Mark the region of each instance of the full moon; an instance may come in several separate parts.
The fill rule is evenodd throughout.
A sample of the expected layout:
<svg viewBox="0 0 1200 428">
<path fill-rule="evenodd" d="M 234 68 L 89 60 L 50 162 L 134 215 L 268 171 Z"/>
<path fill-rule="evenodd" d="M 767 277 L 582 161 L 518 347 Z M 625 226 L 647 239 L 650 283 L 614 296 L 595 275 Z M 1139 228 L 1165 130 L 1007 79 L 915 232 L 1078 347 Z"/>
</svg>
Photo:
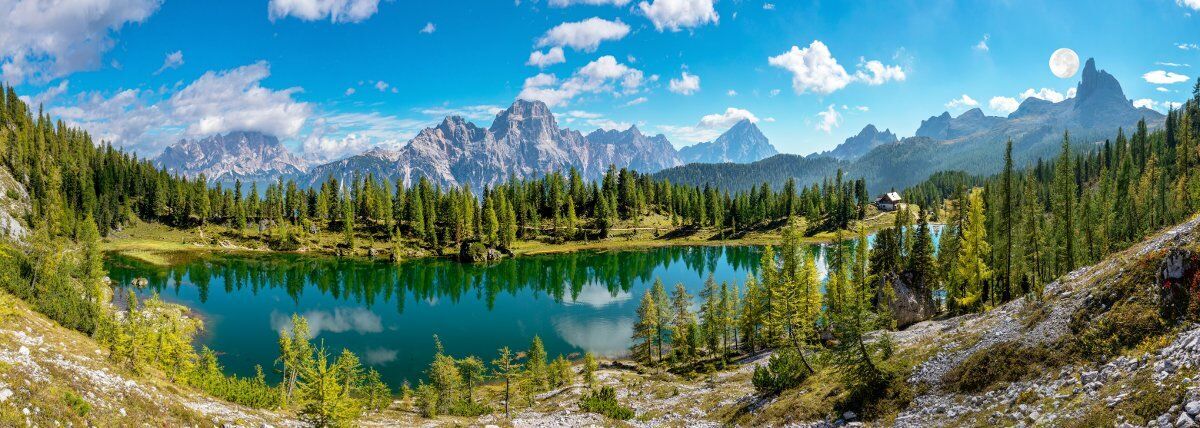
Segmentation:
<svg viewBox="0 0 1200 428">
<path fill-rule="evenodd" d="M 1065 79 L 1074 76 L 1079 67 L 1079 58 L 1075 51 L 1068 48 L 1061 48 L 1054 51 L 1049 61 L 1049 65 L 1050 69 L 1055 76 Z"/>
</svg>

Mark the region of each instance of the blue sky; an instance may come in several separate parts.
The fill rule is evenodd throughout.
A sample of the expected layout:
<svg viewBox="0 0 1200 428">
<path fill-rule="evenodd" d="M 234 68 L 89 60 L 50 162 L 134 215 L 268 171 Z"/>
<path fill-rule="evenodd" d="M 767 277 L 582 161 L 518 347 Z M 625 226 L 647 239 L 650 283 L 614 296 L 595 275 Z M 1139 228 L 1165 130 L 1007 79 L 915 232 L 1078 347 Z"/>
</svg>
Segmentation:
<svg viewBox="0 0 1200 428">
<path fill-rule="evenodd" d="M 297 153 L 314 160 L 329 160 L 377 146 L 397 146 L 450 113 L 463 115 L 482 126 L 517 97 L 547 100 L 564 126 L 583 131 L 636 125 L 646 133 L 665 133 L 677 147 L 713 138 L 739 118 L 753 118 L 780 151 L 803 154 L 828 150 L 869 123 L 911 136 L 921 120 L 948 110 L 955 114 L 977 105 L 989 114 L 1004 115 L 1027 95 L 1057 100 L 1069 96 L 1080 74 L 1063 79 L 1052 74 L 1047 61 L 1054 50 L 1067 47 L 1117 76 L 1130 99 L 1160 110 L 1189 96 L 1200 62 L 1200 0 L 1151 0 L 1135 2 L 945 1 L 802 2 L 781 0 L 497 0 L 493 1 L 257 0 L 166 1 L 150 0 L 0 0 L 0 72 L 0 77 L 56 115 L 122 147 L 150 156 L 177 140 L 236 130 L 257 130 L 276 135 Z"/>
</svg>

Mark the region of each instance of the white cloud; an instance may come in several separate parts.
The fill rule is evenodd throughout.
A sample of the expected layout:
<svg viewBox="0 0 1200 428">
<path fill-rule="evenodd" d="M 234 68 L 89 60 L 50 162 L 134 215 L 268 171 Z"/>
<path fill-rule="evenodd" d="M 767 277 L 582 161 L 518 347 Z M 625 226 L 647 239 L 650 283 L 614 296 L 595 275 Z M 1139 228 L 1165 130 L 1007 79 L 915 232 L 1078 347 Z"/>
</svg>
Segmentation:
<svg viewBox="0 0 1200 428">
<path fill-rule="evenodd" d="M 10 84 L 19 84 L 26 81 L 45 82 L 79 71 L 99 68 L 104 53 L 116 44 L 112 36 L 127 24 L 143 22 L 159 8 L 162 0 L 59 0 L 55 1 L 35 0 L 0 0 L 0 78 Z"/>
<path fill-rule="evenodd" d="M 885 65 L 879 61 L 860 58 L 859 68 L 852 76 L 838 62 L 824 43 L 815 39 L 807 48 L 792 47 L 790 51 L 768 58 L 768 63 L 773 66 L 785 69 L 792 74 L 792 84 L 794 91 L 798 94 L 809 92 L 825 95 L 835 92 L 856 81 L 872 85 L 878 85 L 891 81 L 905 81 L 906 75 L 901 66 Z"/>
<path fill-rule="evenodd" d="M 839 127 L 842 121 L 841 114 L 837 112 L 833 105 L 831 105 L 824 111 L 817 113 L 818 118 L 818 122 L 816 125 L 816 129 L 827 133 L 831 133 L 833 129 Z"/>
<path fill-rule="evenodd" d="M 1171 92 L 1171 90 L 1164 87 L 1158 87 L 1157 86 L 1156 91 L 1161 92 Z"/>
<path fill-rule="evenodd" d="M 644 82 L 643 72 L 620 63 L 610 54 L 591 62 L 576 71 L 570 78 L 560 81 L 554 75 L 542 73 L 527 79 L 518 97 L 520 99 L 541 101 L 552 107 L 564 105 L 577 96 L 584 94 L 610 93 L 616 96 L 633 94 L 640 90 Z"/>
<path fill-rule="evenodd" d="M 183 56 L 181 51 L 175 51 L 167 55 L 162 66 L 158 70 L 154 72 L 155 75 L 159 74 L 168 69 L 172 69 L 177 68 L 184 64 Z"/>
<path fill-rule="evenodd" d="M 353 95 L 356 91 L 356 89 L 352 87 L 346 89 L 344 95 L 347 96 Z"/>
<path fill-rule="evenodd" d="M 750 111 L 738 108 L 730 107 L 723 112 L 703 116 L 695 126 L 681 126 L 663 125 L 657 126 L 660 130 L 669 135 L 671 140 L 688 143 L 710 141 L 716 138 L 723 132 L 741 120 L 748 120 L 752 123 L 756 123 L 760 120 Z"/>
<path fill-rule="evenodd" d="M 1133 106 L 1139 108 L 1146 108 L 1165 112 L 1170 109 L 1179 109 L 1183 104 L 1179 102 L 1163 101 L 1159 102 L 1148 98 L 1133 100 Z"/>
<path fill-rule="evenodd" d="M 1176 0 L 1176 3 L 1180 6 L 1186 7 L 1195 10 L 1200 11 L 1200 0 Z"/>
<path fill-rule="evenodd" d="M 775 10 L 775 4 L 771 3 L 764 3 L 762 7 L 765 10 Z"/>
<path fill-rule="evenodd" d="M 629 3 L 632 0 L 551 0 L 547 3 L 552 7 L 567 7 L 575 5 L 602 5 L 623 6 Z"/>
<path fill-rule="evenodd" d="M 972 107 L 976 107 L 980 104 L 978 102 L 970 97 L 966 94 L 962 94 L 961 96 L 950 101 L 945 104 L 946 109 L 956 110 L 962 108 Z"/>
<path fill-rule="evenodd" d="M 781 90 L 779 89 L 773 89 L 768 93 L 773 97 L 779 95 L 781 92 Z"/>
<path fill-rule="evenodd" d="M 334 23 L 358 23 L 374 15 L 378 9 L 379 0 L 270 0 L 268 5 L 269 19 L 273 21 L 280 18 L 293 17 L 305 21 L 315 21 L 327 19 Z"/>
<path fill-rule="evenodd" d="M 1187 81 L 1190 79 L 1187 75 L 1161 70 L 1155 70 L 1146 73 L 1142 76 L 1145 81 L 1152 84 L 1173 84 Z"/>
<path fill-rule="evenodd" d="M 991 98 L 988 105 L 990 109 L 996 112 L 1007 115 L 1015 111 L 1019 107 L 1019 103 L 1015 98 L 1009 97 L 997 96 Z"/>
<path fill-rule="evenodd" d="M 869 61 L 860 61 L 859 70 L 854 74 L 857 80 L 873 86 L 880 85 L 889 81 L 905 81 L 906 75 L 902 69 L 898 66 L 886 66 L 879 61 L 875 60 Z"/>
<path fill-rule="evenodd" d="M 620 40 L 630 33 L 630 27 L 620 21 L 610 21 L 596 17 L 592 17 L 583 21 L 563 23 L 556 26 L 547 31 L 537 42 L 537 47 L 556 46 L 560 47 L 567 46 L 581 51 L 590 52 L 595 51 L 601 42 L 611 40 Z"/>
<path fill-rule="evenodd" d="M 857 106 L 856 109 L 861 112 L 869 112 L 870 108 L 867 106 Z"/>
<path fill-rule="evenodd" d="M 1200 50 L 1200 44 L 1194 43 L 1176 43 L 1175 46 L 1182 50 Z"/>
<path fill-rule="evenodd" d="M 770 65 L 785 69 L 792 73 L 792 85 L 795 92 L 801 94 L 810 91 L 820 94 L 828 94 L 843 88 L 851 82 L 852 78 L 831 54 L 826 45 L 817 39 L 807 47 L 802 49 L 793 45 L 790 51 L 767 59 Z"/>
<path fill-rule="evenodd" d="M 626 103 L 625 106 L 632 106 L 642 104 L 648 101 L 648 98 L 644 97 L 638 97 Z"/>
<path fill-rule="evenodd" d="M 1055 103 L 1063 101 L 1074 96 L 1074 88 L 1068 91 L 1067 95 L 1064 96 L 1063 94 L 1049 88 L 1042 88 L 1036 91 L 1032 88 L 1028 88 L 1019 95 L 1019 97 L 1022 101 L 1028 98 L 1037 98 Z"/>
<path fill-rule="evenodd" d="M 1184 63 L 1165 62 L 1159 61 L 1161 62 L 1155 62 L 1155 65 L 1165 66 L 1172 67 L 1190 67 L 1190 64 Z"/>
<path fill-rule="evenodd" d="M 191 84 L 171 96 L 168 102 L 173 117 L 187 126 L 186 133 L 193 135 L 207 135 L 232 131 L 257 131 L 282 138 L 295 136 L 311 114 L 311 109 L 307 103 L 295 101 L 292 96 L 302 90 L 296 87 L 276 91 L 260 86 L 260 82 L 271 74 L 267 62 L 260 62 L 221 72 L 207 72 Z"/>
<path fill-rule="evenodd" d="M 686 71 L 683 71 L 679 79 L 672 78 L 669 82 L 669 90 L 674 93 L 685 95 L 691 95 L 700 90 L 700 80 L 699 76 L 691 74 Z"/>
<path fill-rule="evenodd" d="M 667 30 L 676 32 L 686 28 L 692 28 L 711 23 L 716 24 L 719 20 L 719 16 L 713 7 L 714 0 L 651 0 L 651 2 L 641 1 L 638 6 L 640 11 L 651 21 L 659 32 Z"/>
<path fill-rule="evenodd" d="M 727 91 L 727 96 L 734 97 L 738 95 L 738 91 L 734 90 L 731 89 Z"/>
<path fill-rule="evenodd" d="M 990 49 L 988 42 L 990 39 L 990 34 L 985 33 L 980 41 L 975 45 L 974 44 L 974 49 L 983 52 L 988 52 Z"/>
<path fill-rule="evenodd" d="M 21 100 L 35 109 L 41 106 L 47 105 L 61 95 L 66 92 L 69 86 L 69 81 L 63 80 L 57 85 L 49 87 L 44 91 L 32 97 L 26 96 L 18 96 Z"/>
<path fill-rule="evenodd" d="M 379 81 L 375 82 L 374 87 L 381 92 L 385 92 L 389 89 L 390 85 L 387 83 L 383 81 Z"/>
<path fill-rule="evenodd" d="M 530 55 L 526 65 L 535 66 L 542 68 L 565 62 L 565 57 L 562 47 L 555 46 L 543 53 L 542 51 L 533 51 Z"/>
<path fill-rule="evenodd" d="M 717 129 L 728 128 L 743 120 L 748 120 L 752 123 L 756 123 L 760 120 L 748 110 L 730 107 L 723 113 L 705 115 L 700 120 L 699 125 L 704 128 Z"/>
<path fill-rule="evenodd" d="M 431 34 L 435 32 L 436 28 L 435 24 L 431 22 L 427 22 L 424 27 L 420 30 L 419 29 L 419 33 L 424 34 Z"/>
</svg>

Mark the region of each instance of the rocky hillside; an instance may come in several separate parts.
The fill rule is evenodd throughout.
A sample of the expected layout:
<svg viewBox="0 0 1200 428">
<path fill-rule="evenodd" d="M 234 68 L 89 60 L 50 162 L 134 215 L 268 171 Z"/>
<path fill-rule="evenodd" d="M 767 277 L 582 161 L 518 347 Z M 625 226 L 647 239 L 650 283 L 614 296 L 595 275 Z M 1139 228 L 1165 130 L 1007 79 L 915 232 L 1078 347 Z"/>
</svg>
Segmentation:
<svg viewBox="0 0 1200 428">
<path fill-rule="evenodd" d="M 0 426 L 195 426 L 300 427 L 299 422 L 290 417 L 229 404 L 167 381 L 164 375 L 152 373 L 136 375 L 110 363 L 104 352 L 91 338 L 64 328 L 34 311 L 25 303 L 0 290 Z"/>
<path fill-rule="evenodd" d="M 839 145 L 832 150 L 821 154 L 843 160 L 851 160 L 860 157 L 876 147 L 887 144 L 893 144 L 899 141 L 896 135 L 887 129 L 881 132 L 872 124 L 868 124 L 856 135 L 846 139 L 844 143 Z"/>
</svg>

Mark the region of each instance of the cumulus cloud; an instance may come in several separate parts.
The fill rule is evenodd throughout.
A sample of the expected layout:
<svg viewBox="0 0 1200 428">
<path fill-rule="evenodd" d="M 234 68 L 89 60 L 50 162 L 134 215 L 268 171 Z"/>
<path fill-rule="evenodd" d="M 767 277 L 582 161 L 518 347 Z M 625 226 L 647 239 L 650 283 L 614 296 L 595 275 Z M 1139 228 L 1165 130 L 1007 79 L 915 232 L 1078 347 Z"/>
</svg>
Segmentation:
<svg viewBox="0 0 1200 428">
<path fill-rule="evenodd" d="M 530 55 L 526 65 L 535 66 L 540 68 L 544 68 L 553 65 L 565 62 L 565 57 L 562 47 L 555 46 L 545 52 L 539 51 L 533 51 Z"/>
<path fill-rule="evenodd" d="M 776 7 L 774 3 L 764 3 L 762 7 L 765 10 L 775 10 L 775 6 Z"/>
<path fill-rule="evenodd" d="M 975 107 L 980 106 L 978 102 L 970 97 L 966 94 L 962 94 L 961 96 L 950 101 L 945 104 L 945 107 L 948 109 L 955 110 L 965 108 Z"/>
<path fill-rule="evenodd" d="M 269 18 L 272 22 L 279 18 L 293 17 L 305 21 L 315 21 L 328 19 L 332 23 L 356 23 L 367 19 L 374 15 L 378 9 L 379 0 L 270 0 L 268 6 Z"/>
<path fill-rule="evenodd" d="M 381 92 L 385 92 L 389 89 L 390 85 L 387 83 L 383 81 L 379 81 L 375 82 L 374 87 Z"/>
<path fill-rule="evenodd" d="M 1183 104 L 1179 102 L 1163 101 L 1159 102 L 1148 98 L 1143 98 L 1132 101 L 1133 107 L 1144 108 L 1162 111 L 1166 111 L 1170 109 L 1179 109 Z"/>
<path fill-rule="evenodd" d="M 1192 43 L 1176 43 L 1175 46 L 1182 50 L 1200 50 L 1200 44 Z"/>
<path fill-rule="evenodd" d="M 998 96 L 990 98 L 989 102 L 989 108 L 995 112 L 1007 115 L 1015 111 L 1019 107 L 1019 103 L 1015 98 L 1009 97 Z"/>
<path fill-rule="evenodd" d="M 889 81 L 905 81 L 906 75 L 902 69 L 898 66 L 887 66 L 876 60 L 869 61 L 860 61 L 859 65 L 860 69 L 855 73 L 855 79 L 873 86 L 880 85 Z"/>
<path fill-rule="evenodd" d="M 168 69 L 172 69 L 177 68 L 184 64 L 183 56 L 181 51 L 175 51 L 167 55 L 161 67 L 154 73 L 155 75 L 159 74 Z"/>
<path fill-rule="evenodd" d="M 271 74 L 265 61 L 229 70 L 211 71 L 169 95 L 149 90 L 124 89 L 110 95 L 97 92 L 83 93 L 50 109 L 51 114 L 62 118 L 70 124 L 87 130 L 100 141 L 105 141 L 146 154 L 156 154 L 165 145 L 178 138 L 203 136 L 234 131 L 256 131 L 282 138 L 295 137 L 313 113 L 309 104 L 293 99 L 301 88 L 273 89 L 262 87 L 260 82 Z"/>
<path fill-rule="evenodd" d="M 1036 91 L 1032 88 L 1028 88 L 1019 95 L 1020 100 L 1024 100 L 1028 98 L 1036 98 L 1056 103 L 1063 101 L 1074 96 L 1074 88 L 1068 91 L 1067 95 L 1065 95 L 1049 88 L 1042 88 Z"/>
<path fill-rule="evenodd" d="M 738 95 L 738 91 L 734 90 L 731 89 L 727 91 L 727 96 L 733 97 Z"/>
<path fill-rule="evenodd" d="M 715 0 L 652 0 L 651 2 L 641 1 L 638 6 L 639 10 L 651 21 L 659 32 L 669 30 L 675 32 L 688 28 L 692 28 L 711 23 L 716 24 L 720 20 L 713 4 Z"/>
<path fill-rule="evenodd" d="M 858 70 L 852 75 L 834 58 L 826 45 L 819 40 L 815 40 L 804 49 L 793 45 L 790 51 L 768 58 L 768 64 L 789 71 L 792 75 L 792 84 L 794 91 L 798 94 L 809 92 L 825 95 L 839 90 L 856 81 L 872 85 L 878 85 L 891 81 L 905 81 L 906 73 L 898 66 L 884 65 L 881 61 L 860 59 Z"/>
<path fill-rule="evenodd" d="M 104 53 L 111 49 L 115 43 L 112 36 L 127 24 L 143 22 L 159 8 L 162 0 L 111 0 L 105 1 L 83 0 L 0 0 L 0 78 L 10 84 L 19 84 L 23 82 L 46 82 L 78 71 L 99 68 Z"/>
<path fill-rule="evenodd" d="M 436 30 L 436 25 L 431 22 L 427 22 L 424 27 L 420 30 L 419 29 L 419 33 L 424 34 L 431 34 L 435 32 Z"/>
<path fill-rule="evenodd" d="M 818 121 L 816 125 L 816 129 L 829 133 L 834 129 L 840 126 L 842 119 L 841 114 L 837 112 L 833 105 L 831 105 L 824 111 L 817 113 Z"/>
<path fill-rule="evenodd" d="M 1161 70 L 1155 70 L 1146 73 L 1142 76 L 1145 81 L 1152 84 L 1157 84 L 1161 85 L 1166 84 L 1172 84 L 1184 82 L 1190 80 L 1188 76 L 1178 73 Z"/>
<path fill-rule="evenodd" d="M 691 95 L 700 90 L 700 80 L 699 76 L 691 74 L 686 71 L 683 71 L 679 79 L 672 78 L 669 82 L 669 90 L 674 93 L 685 95 Z"/>
<path fill-rule="evenodd" d="M 1200 0 L 1176 0 L 1177 5 L 1195 10 L 1200 11 Z"/>
<path fill-rule="evenodd" d="M 353 95 L 356 91 L 356 89 L 352 87 L 345 89 L 344 95 L 347 96 Z"/>
<path fill-rule="evenodd" d="M 537 47 L 561 47 L 566 46 L 580 51 L 591 52 L 596 50 L 601 42 L 611 40 L 620 40 L 630 33 L 630 27 L 620 21 L 610 21 L 596 17 L 592 17 L 583 21 L 563 23 L 556 26 L 547 31 L 537 42 Z"/>
<path fill-rule="evenodd" d="M 207 135 L 232 131 L 257 131 L 282 138 L 295 136 L 311 113 L 311 108 L 307 103 L 295 101 L 292 96 L 302 90 L 297 87 L 280 90 L 274 90 L 262 87 L 259 83 L 270 75 L 269 64 L 261 61 L 253 64 L 221 72 L 207 72 L 195 81 L 170 97 L 168 104 L 174 117 L 187 125 L 186 132 L 192 135 Z"/>
<path fill-rule="evenodd" d="M 793 88 L 798 95 L 810 91 L 820 94 L 829 94 L 845 87 L 851 82 L 852 78 L 833 56 L 826 45 L 817 39 L 807 47 L 802 49 L 793 45 L 790 51 L 767 59 L 770 65 L 784 69 L 792 73 L 792 82 Z"/>
<path fill-rule="evenodd" d="M 561 81 L 551 74 L 542 73 L 526 79 L 523 88 L 518 97 L 520 99 L 541 101 L 552 107 L 564 105 L 577 96 L 585 94 L 609 93 L 617 96 L 637 93 L 644 83 L 644 72 L 618 62 L 612 55 L 606 55 L 591 62 L 576 71 L 570 78 Z"/>
<path fill-rule="evenodd" d="M 698 123 L 693 126 L 684 126 L 662 125 L 658 126 L 659 130 L 669 135 L 672 141 L 678 141 L 692 143 L 697 142 L 710 141 L 716 138 L 723 132 L 742 120 L 748 120 L 752 123 L 757 123 L 761 120 L 748 110 L 733 107 L 729 107 L 724 112 L 705 115 L 701 117 Z"/>
<path fill-rule="evenodd" d="M 1152 100 L 1147 98 L 1138 99 L 1133 101 L 1132 105 L 1137 108 L 1153 108 L 1156 103 Z"/>
</svg>

